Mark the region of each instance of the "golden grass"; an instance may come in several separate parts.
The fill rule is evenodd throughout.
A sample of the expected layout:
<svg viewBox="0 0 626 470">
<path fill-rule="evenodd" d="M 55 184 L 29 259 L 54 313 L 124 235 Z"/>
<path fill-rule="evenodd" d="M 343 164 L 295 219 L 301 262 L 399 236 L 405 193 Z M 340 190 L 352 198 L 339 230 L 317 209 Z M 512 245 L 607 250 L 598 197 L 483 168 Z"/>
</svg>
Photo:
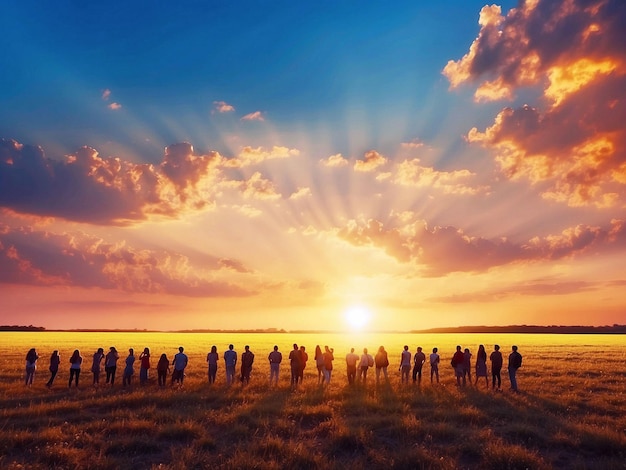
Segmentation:
<svg viewBox="0 0 626 470">
<path fill-rule="evenodd" d="M 524 335 L 272 335 L 111 333 L 0 333 L 0 468 L 88 468 L 95 469 L 146 468 L 162 469 L 195 468 L 416 468 L 441 469 L 474 468 L 514 469 L 521 468 L 626 468 L 626 339 L 620 336 Z M 183 388 L 157 388 L 154 376 L 148 385 L 121 389 L 121 381 L 113 388 L 91 386 L 90 357 L 99 346 L 106 349 L 114 344 L 123 356 L 130 346 L 138 352 L 149 346 L 155 359 L 164 351 L 171 358 L 180 344 L 184 346 L 191 360 Z M 520 394 L 492 392 L 483 386 L 457 389 L 448 363 L 457 343 L 474 351 L 481 342 L 490 350 L 496 340 L 506 353 L 515 342 L 524 356 L 524 364 L 519 373 Z M 216 385 L 207 385 L 205 356 L 211 345 L 217 344 L 220 355 L 231 341 L 239 353 L 247 343 L 257 355 L 250 386 L 225 388 L 221 362 Z M 344 356 L 350 347 L 375 349 L 383 343 L 390 354 L 390 383 L 376 387 L 371 373 L 367 387 L 346 385 Z M 427 375 L 420 388 L 401 384 L 397 365 L 403 344 L 430 350 L 437 345 L 442 357 L 440 386 L 431 386 Z M 279 388 L 269 388 L 267 354 L 276 343 L 286 357 L 293 342 L 305 344 L 310 355 L 304 386 L 295 391 L 290 390 L 288 364 L 282 366 Z M 333 380 L 329 387 L 318 387 L 313 355 L 315 344 L 334 346 L 336 359 Z M 78 347 L 84 356 L 80 390 L 67 390 L 69 355 Z M 41 357 L 33 388 L 23 386 L 24 357 L 29 347 L 36 347 Z M 54 348 L 61 351 L 62 361 L 58 379 L 51 391 L 46 388 L 48 356 Z M 508 377 L 503 373 L 503 386 L 508 388 Z"/>
</svg>

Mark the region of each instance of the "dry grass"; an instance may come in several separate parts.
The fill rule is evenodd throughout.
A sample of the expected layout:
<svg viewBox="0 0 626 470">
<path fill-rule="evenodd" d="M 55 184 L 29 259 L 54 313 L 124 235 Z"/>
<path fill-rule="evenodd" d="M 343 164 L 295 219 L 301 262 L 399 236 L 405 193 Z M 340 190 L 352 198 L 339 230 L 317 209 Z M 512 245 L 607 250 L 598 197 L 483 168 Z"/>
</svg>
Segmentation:
<svg viewBox="0 0 626 470">
<path fill-rule="evenodd" d="M 438 336 L 422 337 L 388 337 L 384 340 L 392 360 L 390 384 L 376 387 L 372 376 L 368 386 L 347 386 L 341 356 L 348 340 L 335 337 L 310 337 L 307 343 L 310 353 L 317 342 L 334 345 L 337 353 L 335 377 L 329 387 L 317 387 L 317 374 L 310 361 L 303 387 L 293 392 L 288 385 L 288 367 L 283 367 L 280 387 L 269 389 L 266 356 L 275 341 L 285 353 L 292 338 L 246 338 L 258 357 L 250 386 L 225 388 L 221 367 L 215 387 L 207 384 L 204 359 L 209 346 L 198 347 L 191 336 L 179 336 L 160 343 L 140 334 L 94 341 L 94 337 L 74 338 L 38 336 L 2 335 L 0 353 L 0 468 L 171 469 L 204 468 L 413 468 L 436 469 L 481 468 L 505 469 L 532 468 L 626 469 L 626 405 L 625 340 L 621 337 L 522 337 L 500 340 L 505 351 L 514 339 L 526 359 L 518 377 L 522 393 L 494 393 L 480 386 L 457 389 L 447 362 L 456 342 L 475 348 L 479 338 Z M 164 349 L 171 353 L 179 340 L 186 344 L 191 364 L 184 388 L 158 388 L 152 379 L 148 386 L 133 385 L 130 389 L 92 388 L 88 357 L 99 346 L 107 347 L 114 340 L 120 351 L 130 346 L 138 350 L 148 342 L 156 356 Z M 426 348 L 437 342 L 442 354 L 442 384 L 432 387 L 427 377 L 420 388 L 400 384 L 395 355 L 405 342 L 413 346 L 419 341 Z M 79 345 L 86 357 L 80 389 L 67 390 L 67 357 Z M 42 356 L 33 388 L 23 386 L 23 355 L 34 344 Z M 59 378 L 52 390 L 45 389 L 47 356 L 52 348 L 60 349 L 63 361 Z M 479 339 L 490 347 L 493 343 L 483 337 Z M 222 352 L 225 341 L 215 341 Z M 375 348 L 374 341 L 364 345 Z"/>
</svg>

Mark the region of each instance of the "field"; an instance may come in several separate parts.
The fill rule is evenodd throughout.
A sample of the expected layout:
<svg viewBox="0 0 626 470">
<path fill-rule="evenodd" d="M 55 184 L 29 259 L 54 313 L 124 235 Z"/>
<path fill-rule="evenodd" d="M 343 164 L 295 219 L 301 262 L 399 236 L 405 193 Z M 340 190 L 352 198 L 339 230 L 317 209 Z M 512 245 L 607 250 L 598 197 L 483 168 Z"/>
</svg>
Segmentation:
<svg viewBox="0 0 626 470">
<path fill-rule="evenodd" d="M 363 468 L 626 469 L 626 337 L 615 335 L 413 335 L 405 334 L 351 335 L 108 333 L 23 333 L 0 333 L 0 468 L 182 469 L 193 468 Z M 154 364 L 163 351 L 171 359 L 181 344 L 191 359 L 184 386 L 159 388 L 153 373 L 148 386 L 138 386 L 136 372 L 133 387 L 122 389 L 119 368 L 115 387 L 92 388 L 91 357 L 98 347 L 116 346 L 123 360 L 130 346 L 138 352 L 149 346 Z M 457 388 L 449 362 L 457 343 L 475 353 L 480 343 L 490 352 L 496 342 L 507 356 L 512 344 L 517 344 L 525 362 L 517 375 L 521 393 L 508 392 L 509 381 L 503 369 L 503 392 L 497 393 L 485 388 L 484 381 L 475 386 Z M 250 385 L 226 387 L 222 360 L 215 386 L 207 383 L 206 354 L 214 343 L 221 355 L 231 341 L 239 354 L 248 343 L 256 358 Z M 344 356 L 353 346 L 359 354 L 365 345 L 373 353 L 381 343 L 390 352 L 390 383 L 376 386 L 372 369 L 366 385 L 347 386 Z M 413 353 L 419 344 L 427 353 L 436 345 L 441 355 L 441 384 L 431 385 L 427 372 L 420 387 L 401 384 L 398 369 L 400 351 L 405 343 Z M 306 345 L 310 357 L 302 387 L 291 391 L 287 356 L 293 342 Z M 334 346 L 336 361 L 330 386 L 319 387 L 312 354 L 316 344 Z M 278 388 L 269 388 L 267 355 L 275 343 L 285 355 Z M 68 390 L 69 358 L 73 350 L 79 348 L 84 358 L 80 388 Z M 24 358 L 29 348 L 36 347 L 40 357 L 33 387 L 24 386 Z M 61 352 L 61 369 L 52 389 L 46 389 L 48 359 L 53 348 Z"/>
</svg>

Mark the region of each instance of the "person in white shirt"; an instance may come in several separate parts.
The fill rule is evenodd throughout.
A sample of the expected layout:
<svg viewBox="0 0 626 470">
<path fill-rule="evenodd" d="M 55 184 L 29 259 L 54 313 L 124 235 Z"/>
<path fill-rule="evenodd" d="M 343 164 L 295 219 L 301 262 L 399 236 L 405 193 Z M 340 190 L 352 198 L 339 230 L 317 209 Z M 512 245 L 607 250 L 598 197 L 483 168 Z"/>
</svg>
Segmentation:
<svg viewBox="0 0 626 470">
<path fill-rule="evenodd" d="M 235 374 L 235 369 L 237 361 L 237 354 L 234 350 L 234 347 L 231 343 L 228 350 L 224 352 L 223 357 L 225 362 L 226 380 L 227 385 L 229 386 L 232 384 Z"/>
<path fill-rule="evenodd" d="M 439 373 L 438 368 L 440 361 L 440 357 L 438 353 L 437 354 L 438 348 L 434 347 L 433 350 L 432 355 L 431 353 L 430 358 L 431 374 L 430 372 L 431 385 L 433 382 L 433 376 L 437 377 L 436 378 L 436 382 L 439 383 Z"/>
<path fill-rule="evenodd" d="M 400 366 L 399 370 L 401 371 L 401 382 L 408 384 L 409 382 L 409 376 L 411 368 L 411 354 L 409 350 L 409 346 L 405 345 L 403 350 L 401 354 Z"/>
<path fill-rule="evenodd" d="M 368 353 L 368 349 L 364 347 L 361 357 L 359 365 L 359 377 L 363 384 L 365 384 L 367 375 L 368 369 L 374 365 L 374 360 L 372 356 Z"/>
</svg>

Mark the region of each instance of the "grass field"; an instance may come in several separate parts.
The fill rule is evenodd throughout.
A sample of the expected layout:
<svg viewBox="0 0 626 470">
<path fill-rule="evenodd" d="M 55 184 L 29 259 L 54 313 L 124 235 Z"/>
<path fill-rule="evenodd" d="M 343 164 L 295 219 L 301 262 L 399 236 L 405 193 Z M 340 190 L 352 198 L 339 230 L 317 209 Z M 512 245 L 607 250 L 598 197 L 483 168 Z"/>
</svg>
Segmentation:
<svg viewBox="0 0 626 470">
<path fill-rule="evenodd" d="M 114 333 L 0 333 L 0 468 L 186 469 L 191 468 L 362 468 L 626 469 L 626 337 L 607 335 L 317 335 Z M 114 388 L 92 388 L 89 369 L 93 351 L 115 345 L 124 359 L 129 346 L 138 352 L 150 346 L 154 362 L 163 351 L 171 358 L 181 344 L 191 358 L 184 387 L 157 388 L 154 376 L 146 387 L 121 388 L 121 373 Z M 480 386 L 457 389 L 449 362 L 457 343 L 475 352 L 482 342 L 490 352 L 497 341 L 506 357 L 512 344 L 518 344 L 525 361 L 518 375 L 521 394 L 508 393 L 508 378 L 503 370 L 503 393 L 495 393 Z M 214 343 L 222 353 L 231 341 L 240 354 L 245 343 L 257 354 L 250 386 L 225 388 L 223 361 L 214 387 L 206 381 L 206 354 Z M 364 345 L 373 351 L 382 343 L 390 353 L 390 383 L 375 387 L 372 369 L 366 386 L 347 386 L 344 357 L 352 345 L 359 353 Z M 401 384 L 398 369 L 400 351 L 405 343 L 414 351 L 419 344 L 427 353 L 436 345 L 441 353 L 441 384 L 432 387 L 427 376 L 420 387 Z M 292 392 L 286 358 L 293 342 L 305 344 L 310 355 L 303 386 Z M 329 387 L 319 387 L 312 357 L 316 343 L 336 348 L 334 377 Z M 269 388 L 267 356 L 274 344 L 278 344 L 285 357 L 278 388 Z M 67 388 L 69 357 L 77 347 L 85 357 L 79 390 Z M 30 347 L 37 347 L 40 357 L 33 387 L 24 387 L 24 357 Z M 62 363 L 54 388 L 46 389 L 48 359 L 53 348 L 60 350 Z"/>
</svg>

